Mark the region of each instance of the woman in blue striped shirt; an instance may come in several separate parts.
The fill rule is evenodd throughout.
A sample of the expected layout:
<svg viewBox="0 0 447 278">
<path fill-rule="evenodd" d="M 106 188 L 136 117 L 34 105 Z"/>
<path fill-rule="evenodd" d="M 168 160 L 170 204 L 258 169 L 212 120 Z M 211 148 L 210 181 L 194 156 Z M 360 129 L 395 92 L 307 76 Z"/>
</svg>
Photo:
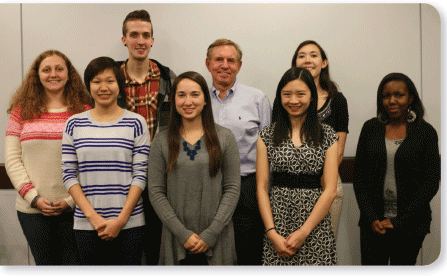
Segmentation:
<svg viewBox="0 0 447 278">
<path fill-rule="evenodd" d="M 86 265 L 137 265 L 141 263 L 142 251 L 143 227 L 145 223 L 141 194 L 147 182 L 147 164 L 150 141 L 147 125 L 140 115 L 120 108 L 117 103 L 120 91 L 124 92 L 124 77 L 112 58 L 100 57 L 89 62 L 84 74 L 84 82 L 95 102 L 94 109 L 69 118 L 64 129 L 62 151 L 63 182 L 76 203 L 74 218 L 75 235 L 82 263 Z"/>
</svg>

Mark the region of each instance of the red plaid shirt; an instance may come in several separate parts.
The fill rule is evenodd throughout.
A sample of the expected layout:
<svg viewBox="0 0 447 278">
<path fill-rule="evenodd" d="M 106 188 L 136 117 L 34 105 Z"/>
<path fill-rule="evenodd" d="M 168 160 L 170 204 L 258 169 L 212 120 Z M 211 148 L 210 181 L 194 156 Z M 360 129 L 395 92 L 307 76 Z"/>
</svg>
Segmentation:
<svg viewBox="0 0 447 278">
<path fill-rule="evenodd" d="M 154 62 L 150 61 L 147 75 L 143 83 L 140 83 L 130 77 L 127 73 L 127 61 L 121 65 L 121 70 L 123 71 L 126 81 L 126 89 L 125 87 L 127 105 L 129 110 L 137 113 L 144 117 L 148 125 L 151 141 L 154 137 L 157 126 L 157 109 L 159 89 L 160 71 L 156 64 Z"/>
</svg>

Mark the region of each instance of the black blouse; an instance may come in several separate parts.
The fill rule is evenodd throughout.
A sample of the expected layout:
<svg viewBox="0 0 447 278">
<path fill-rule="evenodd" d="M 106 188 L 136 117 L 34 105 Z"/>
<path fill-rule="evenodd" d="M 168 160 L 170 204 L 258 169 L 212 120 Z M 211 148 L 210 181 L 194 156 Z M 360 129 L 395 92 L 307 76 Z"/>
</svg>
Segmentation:
<svg viewBox="0 0 447 278">
<path fill-rule="evenodd" d="M 349 133 L 348 127 L 349 119 L 348 108 L 346 98 L 340 92 L 335 95 L 333 99 L 328 98 L 322 107 L 317 111 L 320 122 L 327 124 L 333 128 L 337 132 L 344 132 Z"/>
</svg>

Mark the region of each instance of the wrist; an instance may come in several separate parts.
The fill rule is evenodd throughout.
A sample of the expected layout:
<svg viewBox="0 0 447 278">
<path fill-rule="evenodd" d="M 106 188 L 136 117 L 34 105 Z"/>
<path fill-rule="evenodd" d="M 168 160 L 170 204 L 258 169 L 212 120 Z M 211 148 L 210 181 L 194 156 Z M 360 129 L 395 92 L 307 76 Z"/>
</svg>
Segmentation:
<svg viewBox="0 0 447 278">
<path fill-rule="evenodd" d="M 34 197 L 31 202 L 30 206 L 33 208 L 37 208 L 36 203 L 37 205 L 37 200 L 42 196 L 38 195 Z"/>
</svg>

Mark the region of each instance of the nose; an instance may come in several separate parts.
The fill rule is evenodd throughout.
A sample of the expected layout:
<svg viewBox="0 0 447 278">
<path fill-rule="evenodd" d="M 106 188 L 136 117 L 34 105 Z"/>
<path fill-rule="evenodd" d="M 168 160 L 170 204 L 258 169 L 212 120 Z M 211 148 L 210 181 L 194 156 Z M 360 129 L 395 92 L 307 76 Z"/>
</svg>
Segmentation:
<svg viewBox="0 0 447 278">
<path fill-rule="evenodd" d="M 225 58 L 222 63 L 222 67 L 224 68 L 228 68 L 228 62 Z"/>
<path fill-rule="evenodd" d="M 100 90 L 103 91 L 107 91 L 108 89 L 107 84 L 105 82 L 101 82 L 100 85 Z"/>
<path fill-rule="evenodd" d="M 52 71 L 51 69 L 50 76 L 52 77 L 56 76 L 56 71 L 54 68 Z"/>
<path fill-rule="evenodd" d="M 396 99 L 394 95 L 391 95 L 390 98 L 389 102 L 391 103 L 395 103 L 396 101 Z"/>
<path fill-rule="evenodd" d="M 187 96 L 186 95 L 184 104 L 187 106 L 191 105 L 192 103 L 192 97 L 191 96 Z"/>
<path fill-rule="evenodd" d="M 293 95 L 292 95 L 290 99 L 290 103 L 296 104 L 294 103 L 299 103 L 299 98 L 297 96 Z"/>
</svg>

